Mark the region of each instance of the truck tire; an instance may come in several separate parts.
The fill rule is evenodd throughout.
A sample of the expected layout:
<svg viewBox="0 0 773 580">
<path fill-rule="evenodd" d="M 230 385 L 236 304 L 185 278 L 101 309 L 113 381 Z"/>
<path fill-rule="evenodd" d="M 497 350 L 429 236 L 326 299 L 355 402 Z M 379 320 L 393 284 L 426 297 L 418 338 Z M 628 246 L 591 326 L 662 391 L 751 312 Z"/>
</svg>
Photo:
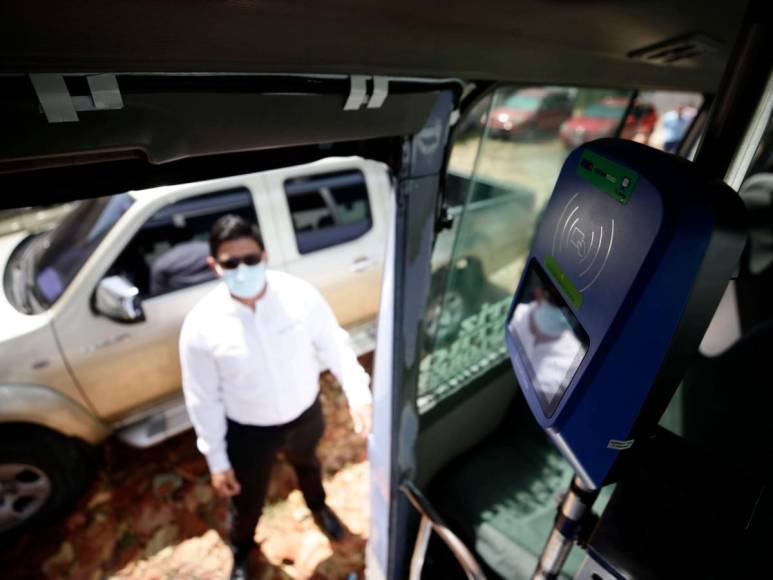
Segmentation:
<svg viewBox="0 0 773 580">
<path fill-rule="evenodd" d="M 482 263 L 478 257 L 470 255 L 455 260 L 454 270 L 444 267 L 433 274 L 433 288 L 423 322 L 423 344 L 425 351 L 430 351 L 435 347 L 447 346 L 457 338 L 463 320 L 478 309 L 483 290 L 486 286 Z M 452 276 L 451 287 L 449 287 L 448 275 Z"/>
<path fill-rule="evenodd" d="M 59 516 L 80 497 L 96 465 L 94 450 L 81 441 L 66 437 L 44 428 L 31 425 L 14 425 L 0 428 L 0 522 L 0 542 L 12 541 L 21 535 Z"/>
<path fill-rule="evenodd" d="M 424 347 L 425 351 L 431 351 L 434 346 L 445 346 L 455 340 L 461 327 L 461 323 L 468 311 L 469 307 L 463 296 L 454 288 L 441 295 L 433 297 L 429 302 L 423 325 L 423 335 Z"/>
</svg>

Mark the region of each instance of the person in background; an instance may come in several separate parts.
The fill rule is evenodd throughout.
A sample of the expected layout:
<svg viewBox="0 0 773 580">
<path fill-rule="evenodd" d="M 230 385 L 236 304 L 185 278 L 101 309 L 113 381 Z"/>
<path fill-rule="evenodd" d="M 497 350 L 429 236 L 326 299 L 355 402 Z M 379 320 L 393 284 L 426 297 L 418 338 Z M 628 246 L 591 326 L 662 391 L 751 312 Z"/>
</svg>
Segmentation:
<svg viewBox="0 0 773 580">
<path fill-rule="evenodd" d="M 186 232 L 182 231 L 170 240 L 172 246 L 156 259 L 151 266 L 150 279 L 150 295 L 154 296 L 203 283 L 214 278 L 215 274 L 208 265 L 209 248 L 207 242 L 195 240 Z"/>
<path fill-rule="evenodd" d="M 254 545 L 254 534 L 262 509 L 276 452 L 282 449 L 298 475 L 299 486 L 319 528 L 334 542 L 343 538 L 343 525 L 327 505 L 316 448 L 325 428 L 319 397 L 319 357 L 342 384 L 356 430 L 365 435 L 370 429 L 372 406 L 369 378 L 350 347 L 347 334 L 338 324 L 332 310 L 315 288 L 301 279 L 276 271 L 266 270 L 266 253 L 257 226 L 231 214 L 220 218 L 211 229 L 209 265 L 222 280 L 185 318 L 179 341 L 184 398 L 197 435 L 197 447 L 206 457 L 216 493 L 231 498 L 233 519 L 229 538 L 235 559 L 231 578 L 247 578 L 247 558 Z"/>
<path fill-rule="evenodd" d="M 669 111 L 662 116 L 661 123 L 661 127 L 664 151 L 671 153 L 676 153 L 677 148 L 683 139 L 697 112 L 695 108 L 684 105 L 679 105 L 676 110 Z"/>
</svg>

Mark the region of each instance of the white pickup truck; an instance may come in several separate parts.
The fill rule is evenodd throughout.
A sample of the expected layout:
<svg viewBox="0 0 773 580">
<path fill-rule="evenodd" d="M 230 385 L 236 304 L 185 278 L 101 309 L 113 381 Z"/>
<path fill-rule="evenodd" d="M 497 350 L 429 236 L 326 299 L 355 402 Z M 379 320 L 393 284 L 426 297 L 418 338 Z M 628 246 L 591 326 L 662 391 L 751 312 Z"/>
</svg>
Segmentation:
<svg viewBox="0 0 773 580">
<path fill-rule="evenodd" d="M 52 230 L 34 235 L 21 232 L 0 237 L 0 270 L 3 274 L 0 308 L 0 449 L 0 534 L 32 524 L 77 494 L 89 477 L 89 450 L 111 434 L 133 447 L 151 446 L 191 427 L 182 396 L 177 344 L 184 315 L 215 283 L 206 265 L 208 232 L 218 216 L 233 212 L 258 222 L 272 267 L 303 277 L 320 289 L 351 336 L 358 355 L 373 350 L 382 270 L 394 188 L 387 165 L 355 157 L 326 159 L 309 164 L 210 181 L 121 194 L 80 201 Z M 513 227 L 514 219 L 532 214 L 532 192 L 478 179 L 473 187 L 465 176 L 449 174 L 446 185 L 453 229 L 437 238 L 431 296 L 424 322 L 424 341 L 451 340 L 467 314 L 477 311 L 480 301 L 491 299 L 485 275 L 501 267 L 496 258 L 528 242 L 529 228 Z M 186 244 L 184 255 L 202 267 L 174 283 L 164 275 L 162 256 L 178 244 Z M 461 219 L 486 220 L 490 236 L 465 237 L 456 247 L 453 267 L 448 268 L 454 238 Z M 449 271 L 454 272 L 454 289 L 442 293 Z M 446 294 L 445 309 L 436 300 Z"/>
<path fill-rule="evenodd" d="M 164 187 L 79 202 L 54 229 L 39 235 L 16 233 L 0 238 L 0 267 L 3 274 L 3 291 L 0 295 L 0 428 L 4 443 L 0 452 L 0 480 L 7 483 L 0 491 L 0 533 L 18 528 L 49 511 L 79 491 L 89 472 L 80 455 L 112 433 L 133 446 L 149 446 L 190 427 L 181 394 L 177 342 L 184 314 L 215 284 L 202 262 L 202 274 L 167 288 L 153 264 L 176 243 L 188 243 L 191 254 L 206 260 L 208 232 L 216 219 L 225 213 L 237 213 L 258 222 L 268 254 L 269 266 L 303 277 L 318 287 L 333 307 L 341 324 L 349 329 L 358 353 L 373 349 L 392 183 L 388 167 L 380 163 L 353 157 L 327 159 L 304 165 L 180 186 Z"/>
</svg>

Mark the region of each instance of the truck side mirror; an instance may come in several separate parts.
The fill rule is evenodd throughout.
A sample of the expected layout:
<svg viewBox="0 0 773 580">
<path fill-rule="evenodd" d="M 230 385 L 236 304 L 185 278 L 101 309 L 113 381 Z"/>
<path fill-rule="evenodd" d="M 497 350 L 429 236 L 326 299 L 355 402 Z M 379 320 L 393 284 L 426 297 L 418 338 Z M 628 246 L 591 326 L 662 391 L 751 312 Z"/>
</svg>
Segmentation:
<svg viewBox="0 0 773 580">
<path fill-rule="evenodd" d="M 138 288 L 133 285 L 122 276 L 108 276 L 100 281 L 95 293 L 94 306 L 97 312 L 116 322 L 133 323 L 144 321 L 145 317 L 141 304 Z"/>
</svg>

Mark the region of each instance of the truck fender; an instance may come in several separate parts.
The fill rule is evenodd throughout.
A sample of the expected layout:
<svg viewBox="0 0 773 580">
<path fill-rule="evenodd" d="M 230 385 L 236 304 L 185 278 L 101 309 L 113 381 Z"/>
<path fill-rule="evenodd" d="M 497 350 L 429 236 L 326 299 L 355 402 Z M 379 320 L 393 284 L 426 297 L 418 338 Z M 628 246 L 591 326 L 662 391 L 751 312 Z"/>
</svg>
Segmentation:
<svg viewBox="0 0 773 580">
<path fill-rule="evenodd" d="M 78 438 L 90 444 L 99 444 L 111 433 L 110 427 L 96 417 L 88 410 L 68 397 L 48 387 L 31 384 L 0 384 L 0 425 L 11 423 L 26 423 L 40 425 L 67 436 Z"/>
</svg>

